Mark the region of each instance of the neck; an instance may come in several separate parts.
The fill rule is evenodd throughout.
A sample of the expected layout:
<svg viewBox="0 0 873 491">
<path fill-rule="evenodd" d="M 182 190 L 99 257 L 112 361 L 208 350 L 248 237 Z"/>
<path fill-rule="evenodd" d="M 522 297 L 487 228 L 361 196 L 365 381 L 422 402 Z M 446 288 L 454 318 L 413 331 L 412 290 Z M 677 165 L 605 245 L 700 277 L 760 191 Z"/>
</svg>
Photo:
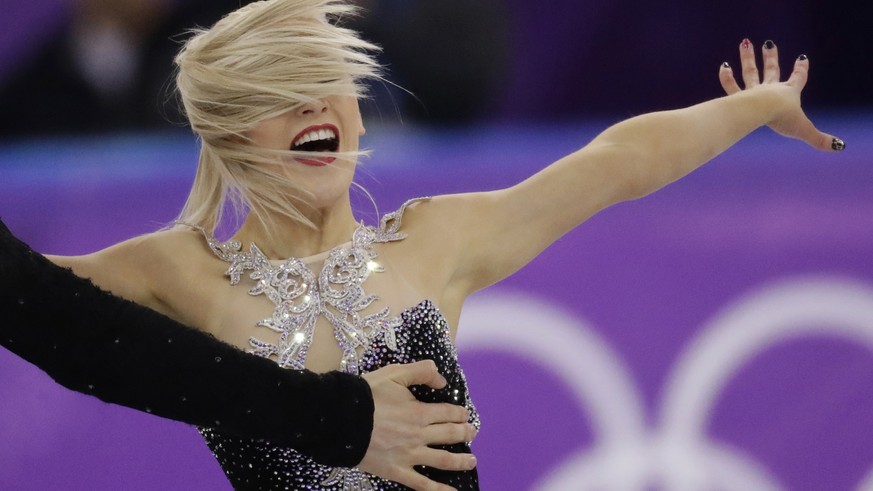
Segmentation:
<svg viewBox="0 0 873 491">
<path fill-rule="evenodd" d="M 253 214 L 249 214 L 242 226 L 233 236 L 244 245 L 254 242 L 269 259 L 286 259 L 292 257 L 305 257 L 329 250 L 338 245 L 349 241 L 351 236 L 357 225 L 348 199 L 342 203 L 327 209 L 311 210 L 304 215 L 316 225 L 315 229 L 284 216 L 272 215 L 272 222 L 269 226 Z"/>
</svg>

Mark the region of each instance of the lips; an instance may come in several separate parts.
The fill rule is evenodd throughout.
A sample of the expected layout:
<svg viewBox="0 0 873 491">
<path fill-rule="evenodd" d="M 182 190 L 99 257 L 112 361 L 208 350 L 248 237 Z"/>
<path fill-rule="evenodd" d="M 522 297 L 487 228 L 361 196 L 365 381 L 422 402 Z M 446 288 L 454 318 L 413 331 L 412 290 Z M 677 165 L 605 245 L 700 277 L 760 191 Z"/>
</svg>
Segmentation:
<svg viewBox="0 0 873 491">
<path fill-rule="evenodd" d="M 321 152 L 336 152 L 339 148 L 339 131 L 336 126 L 329 124 L 321 124 L 308 127 L 299 132 L 292 141 L 290 150 L 294 151 L 314 153 Z M 314 166 L 324 166 L 333 162 L 337 159 L 331 156 L 319 157 L 295 157 L 295 160 L 305 165 Z"/>
<path fill-rule="evenodd" d="M 295 157 L 295 160 L 301 163 L 309 166 L 318 167 L 325 166 L 335 161 L 335 157 L 319 157 L 310 159 Z"/>
</svg>

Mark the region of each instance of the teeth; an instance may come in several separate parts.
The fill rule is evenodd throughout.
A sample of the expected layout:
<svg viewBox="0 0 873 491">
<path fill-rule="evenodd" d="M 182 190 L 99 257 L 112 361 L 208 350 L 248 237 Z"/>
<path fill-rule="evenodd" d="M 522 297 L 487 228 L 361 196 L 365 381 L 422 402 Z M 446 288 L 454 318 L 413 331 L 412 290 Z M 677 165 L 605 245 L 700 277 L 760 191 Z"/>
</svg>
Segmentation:
<svg viewBox="0 0 873 491">
<path fill-rule="evenodd" d="M 294 142 L 294 146 L 298 146 L 308 142 L 313 141 L 331 139 L 337 139 L 335 132 L 331 129 L 322 129 L 310 131 L 305 134 Z"/>
</svg>

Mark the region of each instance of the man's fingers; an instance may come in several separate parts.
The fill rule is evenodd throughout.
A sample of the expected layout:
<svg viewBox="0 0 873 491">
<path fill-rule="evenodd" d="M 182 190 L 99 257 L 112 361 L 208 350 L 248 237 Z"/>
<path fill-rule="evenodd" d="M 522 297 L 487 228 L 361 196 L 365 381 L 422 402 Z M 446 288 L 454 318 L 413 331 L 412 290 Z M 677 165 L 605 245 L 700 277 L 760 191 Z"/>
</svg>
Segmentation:
<svg viewBox="0 0 873 491">
<path fill-rule="evenodd" d="M 429 444 L 450 444 L 472 441 L 476 432 L 468 422 L 471 413 L 465 407 L 447 403 L 425 403 L 416 400 L 407 388 L 412 385 L 425 385 L 438 389 L 446 386 L 446 381 L 438 372 L 436 365 L 432 360 L 403 365 L 391 365 L 363 375 L 372 392 L 375 407 L 370 445 L 365 456 L 358 466 L 360 469 L 420 491 L 453 491 L 451 487 L 433 481 L 414 470 L 413 466 L 423 465 L 449 471 L 463 471 L 475 468 L 476 460 L 471 454 L 457 454 L 428 447 Z"/>
<path fill-rule="evenodd" d="M 456 489 L 452 487 L 432 481 L 423 475 L 411 469 L 410 469 L 392 477 L 392 480 L 418 491 L 456 491 Z"/>
<path fill-rule="evenodd" d="M 473 441 L 477 434 L 476 430 L 472 425 L 465 423 L 445 423 L 431 425 L 425 429 L 424 434 L 425 441 L 428 445 L 441 444 L 453 444 Z"/>
<path fill-rule="evenodd" d="M 435 389 L 440 389 L 444 387 L 447 382 L 439 373 L 433 360 L 425 360 L 414 363 L 403 365 L 395 365 L 394 368 L 396 375 L 392 376 L 393 380 L 405 386 L 418 385 L 426 385 Z"/>
<path fill-rule="evenodd" d="M 420 408 L 421 414 L 426 424 L 430 425 L 442 423 L 466 423 L 469 419 L 470 414 L 468 409 L 463 406 L 459 406 L 447 403 L 420 403 Z"/>
<path fill-rule="evenodd" d="M 421 461 L 423 465 L 440 469 L 456 471 L 466 471 L 474 469 L 477 464 L 477 459 L 473 454 L 467 453 L 454 453 L 444 450 L 440 450 L 431 448 L 427 448 L 415 456 L 417 461 Z"/>
</svg>

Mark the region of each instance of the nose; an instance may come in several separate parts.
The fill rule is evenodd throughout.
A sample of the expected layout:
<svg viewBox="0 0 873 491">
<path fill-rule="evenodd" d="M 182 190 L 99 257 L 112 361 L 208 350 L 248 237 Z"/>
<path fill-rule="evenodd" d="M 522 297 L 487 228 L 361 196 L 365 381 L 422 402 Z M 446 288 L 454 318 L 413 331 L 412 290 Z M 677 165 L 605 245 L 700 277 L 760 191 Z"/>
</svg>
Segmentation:
<svg viewBox="0 0 873 491">
<path fill-rule="evenodd" d="M 316 99 L 316 100 L 302 104 L 297 110 L 298 116 L 310 116 L 322 114 L 328 111 L 329 105 L 325 99 Z"/>
</svg>

